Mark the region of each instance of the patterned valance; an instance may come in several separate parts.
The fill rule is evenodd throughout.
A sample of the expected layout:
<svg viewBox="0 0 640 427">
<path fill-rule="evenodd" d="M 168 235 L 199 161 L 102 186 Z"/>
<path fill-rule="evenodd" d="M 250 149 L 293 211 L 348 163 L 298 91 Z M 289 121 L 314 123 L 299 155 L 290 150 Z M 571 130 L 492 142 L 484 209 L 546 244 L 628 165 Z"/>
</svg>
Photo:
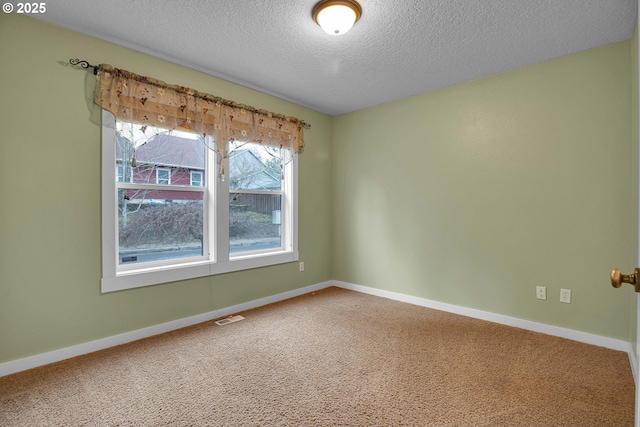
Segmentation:
<svg viewBox="0 0 640 427">
<path fill-rule="evenodd" d="M 265 146 L 289 149 L 292 153 L 301 151 L 304 146 L 304 121 L 299 119 L 270 112 L 239 104 L 185 87 L 173 85 L 103 64 L 97 67 L 97 75 L 98 81 L 95 94 L 95 103 L 112 114 L 119 120 L 139 124 L 143 127 L 150 126 L 168 129 L 177 129 L 195 132 L 205 137 L 213 136 L 216 151 L 224 162 L 228 153 L 228 141 L 256 142 Z"/>
</svg>

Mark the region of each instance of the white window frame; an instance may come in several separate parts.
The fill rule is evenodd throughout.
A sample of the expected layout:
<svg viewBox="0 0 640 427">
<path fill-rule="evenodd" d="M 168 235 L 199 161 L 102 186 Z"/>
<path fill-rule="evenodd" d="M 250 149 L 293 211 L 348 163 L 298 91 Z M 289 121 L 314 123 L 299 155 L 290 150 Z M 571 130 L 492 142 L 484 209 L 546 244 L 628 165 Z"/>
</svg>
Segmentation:
<svg viewBox="0 0 640 427">
<path fill-rule="evenodd" d="M 137 265 L 120 266 L 118 262 L 118 229 L 117 225 L 118 213 L 116 177 L 114 175 L 114 166 L 116 162 L 116 121 L 112 114 L 103 109 L 102 116 L 102 269 L 101 292 L 105 293 L 176 281 L 298 261 L 298 207 L 297 203 L 298 187 L 298 153 L 293 154 L 293 161 L 286 165 L 284 170 L 285 176 L 282 201 L 282 248 L 277 249 L 229 254 L 229 195 L 228 180 L 223 180 L 219 173 L 219 165 L 214 152 L 207 150 L 209 168 L 204 176 L 207 183 L 207 190 L 204 196 L 204 231 L 208 236 L 208 245 L 204 245 L 202 257 L 175 259 L 170 263 L 148 263 Z"/>
</svg>

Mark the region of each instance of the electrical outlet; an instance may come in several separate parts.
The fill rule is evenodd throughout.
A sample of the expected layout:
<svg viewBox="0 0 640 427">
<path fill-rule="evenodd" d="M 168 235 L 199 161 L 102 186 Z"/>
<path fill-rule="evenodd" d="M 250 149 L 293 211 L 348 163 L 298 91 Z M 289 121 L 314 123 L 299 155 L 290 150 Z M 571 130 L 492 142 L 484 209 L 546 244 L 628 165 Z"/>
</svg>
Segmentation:
<svg viewBox="0 0 640 427">
<path fill-rule="evenodd" d="M 536 289 L 536 298 L 540 300 L 546 300 L 546 287 L 542 286 L 537 286 Z"/>
<path fill-rule="evenodd" d="M 305 268 L 304 263 L 305 262 L 300 262 L 299 265 L 299 271 L 302 272 L 303 272 Z"/>
<path fill-rule="evenodd" d="M 564 303 L 568 303 L 567 304 L 571 302 L 571 290 L 565 289 L 561 289 L 560 292 L 560 302 Z"/>
</svg>

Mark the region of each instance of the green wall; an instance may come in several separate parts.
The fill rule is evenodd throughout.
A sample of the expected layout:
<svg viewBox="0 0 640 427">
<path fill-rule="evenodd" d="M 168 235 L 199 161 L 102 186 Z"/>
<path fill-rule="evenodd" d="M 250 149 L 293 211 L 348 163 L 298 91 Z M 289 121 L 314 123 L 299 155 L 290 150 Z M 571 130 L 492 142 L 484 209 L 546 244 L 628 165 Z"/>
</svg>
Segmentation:
<svg viewBox="0 0 640 427">
<path fill-rule="evenodd" d="M 331 118 L 288 102 L 151 57 L 22 16 L 0 14 L 0 120 L 2 153 L 0 161 L 0 363 L 197 314 L 326 281 L 331 279 Z M 306 146 L 299 163 L 299 259 L 305 262 L 305 272 L 299 272 L 296 263 L 100 295 L 101 243 L 100 161 L 101 131 L 98 112 L 89 99 L 93 74 L 64 65 L 68 60 L 77 57 L 95 63 L 106 63 L 138 73 L 257 107 L 301 118 L 313 125 L 305 134 Z"/>
<path fill-rule="evenodd" d="M 334 279 L 635 342 L 635 298 L 630 286 L 615 291 L 609 284 L 609 271 L 615 265 L 627 273 L 636 265 L 637 146 L 637 32 L 631 40 L 334 118 L 258 92 L 120 47 L 21 16 L 1 14 L 0 19 L 0 123 L 2 127 L 0 173 L 0 363 L 138 329 Z M 100 112 L 91 104 L 92 74 L 64 65 L 72 57 L 112 65 L 250 105 L 305 119 L 314 126 L 306 134 L 306 151 L 300 156 L 299 244 L 305 272 L 299 272 L 296 263 L 100 295 Z M 558 303 L 560 287 L 573 290 L 571 305 Z M 548 301 L 535 300 L 536 285 L 547 286 Z"/>
<path fill-rule="evenodd" d="M 636 178 L 631 118 L 631 84 L 630 41 L 626 41 L 334 118 L 333 125 L 333 279 L 611 337 L 629 340 L 632 287 L 616 290 L 610 286 L 609 273 L 614 265 L 628 272 L 635 266 Z M 559 303 L 560 288 L 572 290 L 572 304 Z M 547 286 L 547 301 L 535 300 L 535 286 Z"/>
</svg>

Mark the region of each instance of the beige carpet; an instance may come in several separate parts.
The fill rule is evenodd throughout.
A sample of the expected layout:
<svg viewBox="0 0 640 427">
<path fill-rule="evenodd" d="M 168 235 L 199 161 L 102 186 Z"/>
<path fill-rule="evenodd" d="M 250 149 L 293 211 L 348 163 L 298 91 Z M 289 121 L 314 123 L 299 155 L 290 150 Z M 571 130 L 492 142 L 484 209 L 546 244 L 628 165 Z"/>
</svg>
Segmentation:
<svg viewBox="0 0 640 427">
<path fill-rule="evenodd" d="M 242 313 L 246 320 L 224 326 L 207 323 L 10 376 L 0 378 L 0 426 L 505 426 L 633 426 L 634 384 L 627 354 L 336 288 L 329 289 Z"/>
</svg>

